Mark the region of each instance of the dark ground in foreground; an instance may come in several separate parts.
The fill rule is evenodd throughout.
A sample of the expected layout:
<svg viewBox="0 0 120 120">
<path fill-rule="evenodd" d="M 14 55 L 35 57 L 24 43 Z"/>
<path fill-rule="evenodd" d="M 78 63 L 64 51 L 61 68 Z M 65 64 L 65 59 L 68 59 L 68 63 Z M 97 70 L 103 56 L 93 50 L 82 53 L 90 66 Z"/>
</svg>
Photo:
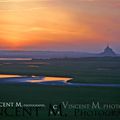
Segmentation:
<svg viewBox="0 0 120 120">
<path fill-rule="evenodd" d="M 5 120 L 25 120 L 29 119 L 34 120 L 119 120 L 120 118 L 120 113 L 119 115 L 117 114 L 113 116 L 107 115 L 105 118 L 104 115 L 94 117 L 92 116 L 84 117 L 86 116 L 82 117 L 78 114 L 76 118 L 73 113 L 74 109 L 72 110 L 68 110 L 70 109 L 64 110 L 68 113 L 68 117 L 48 117 L 48 114 L 49 104 L 59 104 L 64 101 L 64 102 L 68 101 L 69 103 L 76 104 L 90 104 L 99 102 L 101 106 L 104 104 L 120 104 L 120 88 L 104 87 L 79 87 L 49 86 L 45 86 L 34 84 L 0 84 L 0 101 L 7 102 L 21 102 L 24 104 L 39 104 L 44 103 L 47 107 L 46 109 L 41 111 L 39 117 L 33 117 L 35 116 L 29 117 L 30 116 L 21 117 L 23 116 L 15 117 L 2 117 L 1 113 L 0 115 L 0 119 Z M 74 82 L 87 83 L 113 83 L 117 84 L 118 82 L 120 85 L 120 58 L 82 58 L 80 59 L 60 59 L 44 60 L 22 61 L 0 61 L 0 73 L 9 74 L 17 74 L 36 75 L 55 76 L 59 76 L 72 77 Z M 106 110 L 108 111 L 112 109 L 110 109 Z M 94 111 L 96 110 L 91 110 Z"/>
</svg>

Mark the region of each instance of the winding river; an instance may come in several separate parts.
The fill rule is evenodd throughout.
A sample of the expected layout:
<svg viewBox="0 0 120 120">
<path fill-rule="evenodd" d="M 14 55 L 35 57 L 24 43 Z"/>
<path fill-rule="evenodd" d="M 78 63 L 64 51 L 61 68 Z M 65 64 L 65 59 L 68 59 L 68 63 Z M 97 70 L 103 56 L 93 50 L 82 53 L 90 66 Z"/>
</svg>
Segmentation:
<svg viewBox="0 0 120 120">
<path fill-rule="evenodd" d="M 72 80 L 72 78 L 62 77 L 53 77 L 37 76 L 30 76 L 14 75 L 6 75 L 0 74 L 0 81 L 1 85 L 3 83 L 9 84 L 14 83 L 26 83 L 37 84 L 44 85 L 59 86 L 74 86 L 78 87 L 80 86 L 89 87 L 120 87 L 120 84 L 111 84 L 107 83 L 109 84 L 94 83 L 76 83 L 70 82 L 68 81 Z"/>
</svg>

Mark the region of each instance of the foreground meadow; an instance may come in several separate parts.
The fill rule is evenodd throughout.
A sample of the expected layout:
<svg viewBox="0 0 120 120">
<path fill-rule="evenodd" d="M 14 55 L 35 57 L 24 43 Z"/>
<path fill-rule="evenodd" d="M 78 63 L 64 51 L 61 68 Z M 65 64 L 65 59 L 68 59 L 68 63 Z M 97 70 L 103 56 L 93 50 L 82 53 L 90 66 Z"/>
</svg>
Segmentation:
<svg viewBox="0 0 120 120">
<path fill-rule="evenodd" d="M 24 104 L 40 104 L 44 103 L 47 106 L 46 109 L 41 111 L 39 116 L 38 117 L 32 116 L 18 116 L 12 116 L 6 117 L 1 115 L 1 110 L 0 113 L 0 118 L 3 120 L 25 120 L 29 119 L 34 120 L 100 120 L 118 120 L 120 117 L 120 115 L 112 116 L 89 116 L 85 116 L 83 117 L 79 115 L 75 117 L 73 114 L 73 112 L 67 109 L 68 116 L 67 117 L 55 116 L 49 117 L 48 114 L 49 105 L 52 104 L 59 104 L 63 102 L 68 102 L 74 104 L 92 104 L 93 102 L 97 103 L 99 101 L 100 105 L 107 104 L 120 104 L 120 88 L 118 87 L 80 87 L 58 86 L 47 86 L 35 84 L 30 84 L 26 83 L 28 84 L 0 84 L 0 102 L 20 102 Z M 84 58 L 80 59 L 59 59 L 43 60 L 21 61 L 0 61 L 0 73 L 3 74 L 11 74 L 32 75 L 53 76 L 58 76 L 71 77 L 74 79 L 70 82 L 91 83 L 111 83 L 120 84 L 120 61 L 119 63 L 120 58 Z"/>
</svg>

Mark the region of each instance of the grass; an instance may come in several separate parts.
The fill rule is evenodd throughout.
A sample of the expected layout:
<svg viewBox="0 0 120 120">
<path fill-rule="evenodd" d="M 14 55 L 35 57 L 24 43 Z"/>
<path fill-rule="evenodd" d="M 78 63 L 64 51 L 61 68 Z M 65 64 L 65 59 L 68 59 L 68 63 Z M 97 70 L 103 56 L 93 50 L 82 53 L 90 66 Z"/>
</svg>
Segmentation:
<svg viewBox="0 0 120 120">
<path fill-rule="evenodd" d="M 44 103 L 47 106 L 49 106 L 49 104 L 58 104 L 64 101 L 65 102 L 69 101 L 67 102 L 74 104 L 92 104 L 93 100 L 96 104 L 96 102 L 100 102 L 101 106 L 103 104 L 119 104 L 120 102 L 120 95 L 119 88 L 113 88 L 107 87 L 109 88 L 104 87 L 100 88 L 102 87 L 58 87 L 44 86 L 28 84 L 24 85 L 12 84 L 14 85 L 1 85 L 0 87 L 0 91 L 1 101 L 6 102 L 20 102 L 28 104 L 40 104 Z M 40 113 L 39 119 L 46 120 L 49 118 L 48 115 L 48 109 L 42 113 Z M 19 118 L 17 117 L 8 117 L 10 120 L 17 119 Z M 67 119 L 74 120 L 74 118 L 72 115 L 73 118 L 69 117 L 65 118 Z M 33 117 L 28 119 L 33 119 L 37 120 L 39 118 Z M 27 119 L 24 117 L 20 117 L 20 119 L 25 120 Z M 92 117 L 90 118 L 89 117 L 85 119 L 93 119 Z M 65 119 L 61 117 L 59 117 L 62 119 Z M 83 119 L 78 118 L 81 120 Z M 69 109 L 68 112 L 69 114 Z M 109 116 L 108 118 L 110 119 Z M 3 119 L 5 118 L 1 118 Z M 99 120 L 98 118 L 97 120 Z M 6 120 L 6 117 L 5 119 Z"/>
<path fill-rule="evenodd" d="M 54 76 L 58 76 L 73 77 L 73 81 L 71 82 L 90 83 L 116 83 L 120 84 L 120 65 L 119 58 L 87 58 L 85 59 L 63 59 L 41 60 L 34 60 L 29 64 L 31 65 L 26 64 L 27 61 L 0 61 L 0 73 L 9 74 L 20 74 L 33 75 L 31 74 L 39 75 Z M 103 104 L 120 104 L 120 88 L 104 87 L 76 87 L 54 86 L 45 86 L 34 84 L 0 84 L 0 102 L 17 102 L 19 101 L 25 104 L 26 103 L 40 104 L 43 103 L 49 106 L 49 104 L 58 104 L 64 101 L 68 101 L 71 103 L 78 104 L 90 104 L 94 101 L 95 102 L 100 102 L 101 106 Z M 100 120 L 118 120 L 120 116 L 111 117 L 109 116 L 105 118 L 103 116 L 92 118 L 94 117 L 89 117 L 85 118 L 80 116 L 76 118 L 75 117 L 71 115 L 72 113 L 67 110 L 70 114 L 71 113 L 68 117 L 64 118 L 65 117 L 48 117 L 48 109 L 44 111 L 41 111 L 41 115 L 38 117 L 27 117 L 29 118 L 23 117 L 0 117 L 0 119 L 5 120 L 20 120 L 25 120 L 29 119 L 34 120 Z M 32 64 L 35 62 L 45 62 L 49 64 Z"/>
</svg>

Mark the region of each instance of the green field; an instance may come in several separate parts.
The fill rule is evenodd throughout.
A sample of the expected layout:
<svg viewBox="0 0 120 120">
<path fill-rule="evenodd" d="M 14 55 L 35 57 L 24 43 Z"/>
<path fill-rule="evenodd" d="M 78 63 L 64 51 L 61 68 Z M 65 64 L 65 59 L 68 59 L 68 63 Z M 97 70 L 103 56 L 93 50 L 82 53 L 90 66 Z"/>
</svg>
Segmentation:
<svg viewBox="0 0 120 120">
<path fill-rule="evenodd" d="M 43 60 L 21 61 L 0 61 L 0 73 L 3 74 L 11 74 L 32 75 L 58 76 L 71 77 L 74 79 L 70 82 L 91 83 L 109 83 L 120 84 L 120 58 L 89 58 L 73 59 L 69 59 L 65 58 L 67 59 L 59 59 Z M 37 104 L 43 103 L 47 106 L 49 106 L 49 104 L 59 104 L 64 101 L 68 101 L 73 104 L 90 104 L 93 102 L 99 102 L 101 105 L 106 104 L 120 104 L 120 88 L 110 87 L 85 87 L 53 86 L 48 86 L 33 84 L 0 84 L 0 101 L 9 102 L 17 102 L 19 101 L 23 103 L 30 104 Z M 71 111 L 67 110 L 66 111 L 70 114 L 66 117 L 61 116 L 55 117 L 48 117 L 48 111 L 44 109 L 39 117 L 5 117 L 0 117 L 1 120 L 25 120 L 29 119 L 34 120 L 118 120 L 120 119 L 120 115 L 118 116 L 101 116 L 91 117 L 93 116 L 87 117 L 73 116 Z"/>
</svg>

